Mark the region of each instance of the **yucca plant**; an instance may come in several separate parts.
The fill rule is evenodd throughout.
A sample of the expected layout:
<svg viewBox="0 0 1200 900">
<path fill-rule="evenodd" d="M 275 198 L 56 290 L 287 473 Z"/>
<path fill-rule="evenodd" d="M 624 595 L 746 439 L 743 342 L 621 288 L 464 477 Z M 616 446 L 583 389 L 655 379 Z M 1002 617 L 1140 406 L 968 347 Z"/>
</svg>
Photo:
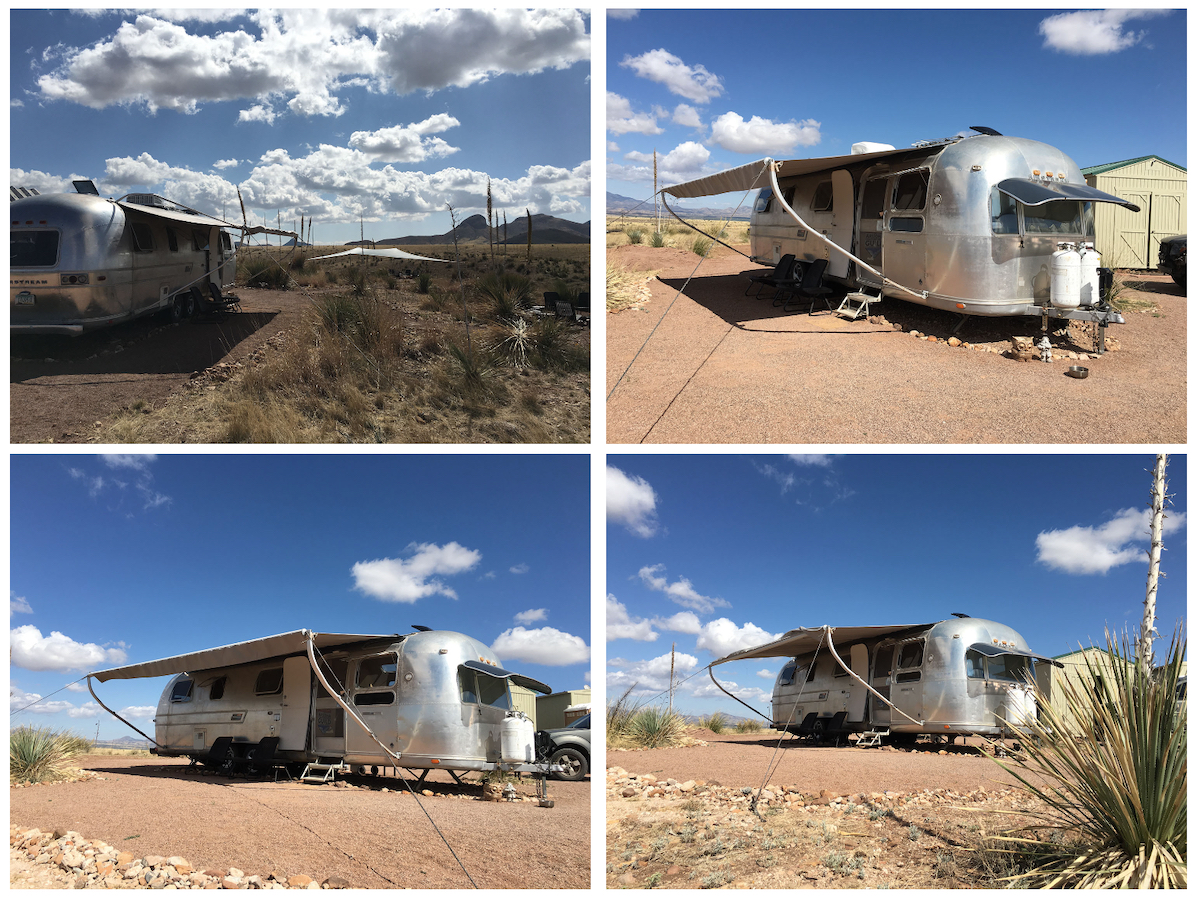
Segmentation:
<svg viewBox="0 0 1200 900">
<path fill-rule="evenodd" d="M 87 752 L 92 747 L 89 742 L 72 733 L 28 726 L 21 726 L 10 730 L 10 783 L 50 781 L 56 779 L 74 758 Z"/>
<path fill-rule="evenodd" d="M 649 244 L 655 248 L 662 248 L 665 244 L 665 239 L 663 233 L 660 231 L 655 231 L 651 233 Z"/>
<path fill-rule="evenodd" d="M 1031 884 L 1049 887 L 1098 888 L 1186 888 L 1186 840 L 1187 764 L 1186 707 L 1176 701 L 1176 685 L 1182 669 L 1187 643 L 1177 631 L 1171 642 L 1166 664 L 1152 675 L 1137 663 L 1126 638 L 1106 634 L 1109 653 L 1087 662 L 1087 679 L 1064 683 L 1065 708 L 1059 711 L 1045 704 L 1037 721 L 1027 723 L 1031 733 L 1024 745 L 1027 759 L 1015 766 L 996 760 L 1047 807 L 1037 815 L 1040 827 L 1061 830 L 1067 840 L 1053 841 L 1037 835 L 1016 839 L 1034 854 L 1038 865 L 1020 876 Z"/>
<path fill-rule="evenodd" d="M 644 237 L 644 233 L 641 229 L 631 228 L 626 231 L 627 236 L 630 244 L 641 244 Z"/>
<path fill-rule="evenodd" d="M 746 719 L 741 721 L 736 725 L 735 730 L 739 733 L 758 733 L 762 731 L 762 724 L 756 720 L 750 719 Z"/>
<path fill-rule="evenodd" d="M 636 686 L 635 684 L 627 688 L 623 694 L 614 702 L 608 704 L 606 708 L 606 733 L 609 739 L 625 734 L 631 720 L 637 709 L 636 704 L 630 699 L 630 695 Z"/>
<path fill-rule="evenodd" d="M 717 711 L 706 717 L 703 717 L 698 720 L 699 727 L 705 728 L 711 731 L 715 734 L 722 734 L 727 725 L 727 720 L 724 713 Z"/>
<path fill-rule="evenodd" d="M 702 257 L 707 254 L 712 243 L 711 240 L 702 237 L 698 237 L 693 240 L 691 247 L 693 253 Z"/>
<path fill-rule="evenodd" d="M 496 346 L 495 350 L 505 356 L 514 368 L 524 368 L 528 366 L 529 355 L 534 343 L 532 330 L 525 319 L 517 317 L 509 320 L 502 320 L 500 323 L 504 330 L 505 336 Z"/>
<path fill-rule="evenodd" d="M 485 274 L 476 280 L 476 290 L 491 304 L 493 317 L 497 319 L 510 319 L 516 316 L 520 309 L 529 305 L 532 295 L 532 283 L 529 278 L 514 272 L 502 271 Z"/>
<path fill-rule="evenodd" d="M 665 707 L 643 707 L 634 714 L 624 733 L 638 746 L 652 748 L 677 745 L 681 743 L 686 734 L 686 726 L 681 716 Z"/>
</svg>

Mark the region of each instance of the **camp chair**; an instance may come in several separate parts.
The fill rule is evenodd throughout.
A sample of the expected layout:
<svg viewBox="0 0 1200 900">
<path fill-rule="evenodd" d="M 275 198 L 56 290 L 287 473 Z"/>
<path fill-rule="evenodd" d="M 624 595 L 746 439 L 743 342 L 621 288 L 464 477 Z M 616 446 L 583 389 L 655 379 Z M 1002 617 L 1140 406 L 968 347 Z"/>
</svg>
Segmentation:
<svg viewBox="0 0 1200 900">
<path fill-rule="evenodd" d="M 805 299 L 810 301 L 809 313 L 811 314 L 818 300 L 824 303 L 828 311 L 833 310 L 825 296 L 832 293 L 832 289 L 822 284 L 823 277 L 829 261 L 825 259 L 818 259 L 808 264 L 798 284 L 788 288 L 788 297 L 784 305 L 784 311 L 789 312 L 797 310 Z M 793 299 L 797 300 L 793 307 Z"/>
<path fill-rule="evenodd" d="M 575 313 L 575 321 L 582 325 L 588 325 L 590 322 L 590 292 L 581 292 L 578 296 L 574 305 Z"/>
<path fill-rule="evenodd" d="M 212 307 L 219 309 L 226 310 L 236 308 L 240 309 L 240 298 L 231 294 L 227 295 L 223 294 L 219 286 L 214 282 L 210 281 L 209 286 L 212 297 Z"/>
<path fill-rule="evenodd" d="M 750 282 L 743 296 L 748 295 L 750 287 L 756 284 L 760 285 L 754 297 L 759 297 L 764 286 L 778 288 L 792 279 L 792 270 L 795 259 L 795 254 L 784 254 L 770 274 L 750 276 Z"/>
<path fill-rule="evenodd" d="M 247 775 L 257 775 L 267 770 L 275 767 L 274 760 L 280 740 L 278 736 L 262 738 L 246 755 L 244 759 L 245 771 Z"/>
<path fill-rule="evenodd" d="M 553 291 L 543 292 L 543 306 L 539 308 L 535 307 L 535 312 L 540 315 L 557 315 L 557 305 L 560 300 L 559 294 Z"/>
</svg>

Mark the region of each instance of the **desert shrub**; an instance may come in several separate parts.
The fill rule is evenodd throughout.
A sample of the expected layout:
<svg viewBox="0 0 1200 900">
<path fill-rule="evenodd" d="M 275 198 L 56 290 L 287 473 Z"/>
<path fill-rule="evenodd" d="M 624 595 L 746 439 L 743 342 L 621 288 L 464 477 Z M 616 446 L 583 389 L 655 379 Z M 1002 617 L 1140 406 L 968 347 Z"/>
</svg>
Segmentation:
<svg viewBox="0 0 1200 900">
<path fill-rule="evenodd" d="M 475 280 L 475 291 L 490 303 L 492 317 L 498 319 L 510 319 L 516 316 L 521 309 L 530 305 L 532 294 L 532 282 L 528 277 L 509 271 L 487 273 Z"/>
<path fill-rule="evenodd" d="M 702 237 L 697 237 L 692 241 L 691 249 L 694 254 L 701 256 L 706 256 L 713 241 Z"/>
<path fill-rule="evenodd" d="M 430 287 L 432 279 L 431 275 L 427 272 L 420 272 L 417 277 L 417 287 L 418 293 L 425 295 L 430 293 Z"/>
<path fill-rule="evenodd" d="M 651 748 L 677 745 L 681 743 L 686 734 L 686 724 L 679 714 L 664 707 L 643 707 L 632 716 L 625 731 L 625 735 L 638 746 Z"/>
<path fill-rule="evenodd" d="M 530 352 L 533 348 L 533 331 L 526 320 L 520 317 L 509 320 L 502 320 L 500 324 L 504 330 L 504 336 L 494 349 L 508 361 L 514 368 L 525 368 L 528 364 Z"/>
<path fill-rule="evenodd" d="M 1036 832 L 1020 841 L 1021 847 L 1037 851 L 1041 859 L 1024 876 L 1032 886 L 1080 888 L 1186 888 L 1187 782 L 1186 704 L 1176 704 L 1176 685 L 1184 663 L 1187 643 L 1178 630 L 1171 641 L 1165 665 L 1152 675 L 1136 662 L 1128 639 L 1107 635 L 1108 653 L 1087 660 L 1087 677 L 1064 682 L 1065 707 L 1061 710 L 1039 702 L 1040 718 L 1026 723 L 1031 739 L 1023 742 L 1026 756 L 1014 765 L 992 757 L 1046 807 L 1035 815 L 1041 827 L 1054 829 L 1049 839 Z M 1071 840 L 1055 840 L 1054 832 L 1065 833 Z"/>
<path fill-rule="evenodd" d="M 10 729 L 10 783 L 52 781 L 58 779 L 73 760 L 91 749 L 91 743 L 85 739 L 69 732 L 25 726 Z"/>
<path fill-rule="evenodd" d="M 606 708 L 606 732 L 609 737 L 619 736 L 626 732 L 637 707 L 629 697 L 635 685 L 631 685 L 617 700 L 608 704 Z"/>
<path fill-rule="evenodd" d="M 307 262 L 307 255 L 304 253 L 298 253 L 292 257 L 289 263 L 289 268 L 295 273 L 302 273 L 305 271 Z"/>
<path fill-rule="evenodd" d="M 700 727 L 708 729 L 715 734 L 722 734 L 727 726 L 727 719 L 724 713 L 717 711 L 706 717 L 703 717 L 698 720 Z"/>
<path fill-rule="evenodd" d="M 569 339 L 568 325 L 556 317 L 544 316 L 537 321 L 531 330 L 531 358 L 538 369 L 546 371 L 553 370 L 574 371 L 586 368 L 590 365 L 590 359 L 585 351 L 571 343 Z"/>
<path fill-rule="evenodd" d="M 466 350 L 451 341 L 447 346 L 449 361 L 464 387 L 478 389 L 483 388 L 487 379 L 495 373 L 495 361 L 491 354 L 483 352 L 477 349 Z"/>
<path fill-rule="evenodd" d="M 643 241 L 644 233 L 641 229 L 635 228 L 629 228 L 626 232 L 630 244 L 641 244 Z"/>
<path fill-rule="evenodd" d="M 735 729 L 738 733 L 758 733 L 762 731 L 762 724 L 755 720 L 747 719 L 738 722 Z"/>
<path fill-rule="evenodd" d="M 663 233 L 660 231 L 655 231 L 651 233 L 649 244 L 654 248 L 662 248 L 665 244 L 665 239 Z"/>
<path fill-rule="evenodd" d="M 284 290 L 288 289 L 291 280 L 286 269 L 273 259 L 266 256 L 255 256 L 238 265 L 238 280 L 251 287 Z"/>
</svg>

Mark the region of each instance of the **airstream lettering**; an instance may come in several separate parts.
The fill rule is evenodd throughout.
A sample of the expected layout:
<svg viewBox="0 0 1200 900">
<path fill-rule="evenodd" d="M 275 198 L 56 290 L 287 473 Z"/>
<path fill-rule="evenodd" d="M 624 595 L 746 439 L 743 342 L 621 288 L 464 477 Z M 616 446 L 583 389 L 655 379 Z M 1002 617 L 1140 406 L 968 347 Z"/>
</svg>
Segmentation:
<svg viewBox="0 0 1200 900">
<path fill-rule="evenodd" d="M 772 696 L 772 727 L 799 735 L 827 736 L 855 733 L 877 739 L 888 735 L 895 742 L 911 742 L 920 734 L 948 736 L 977 735 L 1004 737 L 1023 734 L 1026 723 L 1036 716 L 1033 663 L 1062 665 L 1032 652 L 1023 638 L 1009 626 L 983 619 L 958 615 L 942 622 L 910 625 L 796 629 L 774 642 L 734 653 L 714 662 L 713 666 L 736 660 L 777 656 L 791 656 L 778 673 Z"/>
<path fill-rule="evenodd" d="M 155 754 L 184 757 L 219 767 L 247 762 L 254 766 L 278 765 L 307 770 L 306 780 L 321 780 L 353 766 L 385 766 L 421 770 L 480 771 L 503 770 L 548 775 L 552 766 L 538 755 L 533 724 L 513 707 L 510 682 L 546 694 L 552 689 L 538 681 L 504 669 L 486 645 L 461 633 L 420 628 L 408 635 L 329 634 L 300 631 L 90 674 L 99 681 L 175 674 L 162 693 L 155 716 Z"/>
<path fill-rule="evenodd" d="M 825 279 L 877 299 L 886 295 L 966 315 L 1038 315 L 1118 324 L 1124 320 L 1105 304 L 1088 270 L 1071 296 L 1052 306 L 1051 256 L 1068 244 L 1077 255 L 1077 269 L 1094 238 L 1093 203 L 1115 203 L 1137 212 L 1134 204 L 1087 186 L 1077 165 L 1061 151 L 1040 142 L 1000 135 L 991 129 L 976 128 L 985 133 L 895 149 L 887 145 L 861 144 L 848 156 L 780 161 L 769 159 L 664 189 L 675 198 L 693 198 L 735 191 L 759 190 L 750 225 L 752 259 L 771 266 L 790 253 L 802 269 L 818 260 L 826 260 Z M 1096 269 L 1094 252 L 1085 261 Z"/>
</svg>

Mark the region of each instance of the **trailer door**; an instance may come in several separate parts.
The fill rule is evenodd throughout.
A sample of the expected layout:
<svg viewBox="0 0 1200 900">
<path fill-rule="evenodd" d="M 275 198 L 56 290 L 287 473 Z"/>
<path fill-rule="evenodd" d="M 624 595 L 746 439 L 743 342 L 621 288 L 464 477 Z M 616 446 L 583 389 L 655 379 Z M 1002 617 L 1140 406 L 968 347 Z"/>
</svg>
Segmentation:
<svg viewBox="0 0 1200 900">
<path fill-rule="evenodd" d="M 833 200 L 833 221 L 826 236 L 837 245 L 849 251 L 852 243 L 854 214 L 854 197 L 853 180 L 849 171 L 841 169 L 832 172 Z M 843 278 L 847 275 L 849 262 L 848 257 L 830 249 L 826 275 Z"/>
<path fill-rule="evenodd" d="M 871 685 L 884 700 L 872 694 L 870 720 L 872 724 L 891 725 L 891 708 L 889 704 L 891 693 L 891 678 L 896 646 L 895 642 L 885 640 L 876 647 L 871 673 Z"/>
<path fill-rule="evenodd" d="M 281 701 L 281 718 L 279 734 L 280 740 L 279 749 L 303 751 L 306 745 L 312 692 L 311 687 L 311 671 L 308 659 L 304 657 L 290 657 L 284 660 L 284 670 L 283 691 Z"/>
<path fill-rule="evenodd" d="M 923 677 L 922 668 L 925 640 L 921 638 L 916 640 L 903 642 L 899 645 L 895 664 L 893 669 L 891 698 L 897 709 L 891 710 L 891 721 L 893 725 L 912 725 L 911 721 L 901 714 L 901 711 L 914 719 L 923 720 Z"/>
<path fill-rule="evenodd" d="M 383 744 L 395 749 L 398 728 L 397 681 L 398 656 L 394 651 L 361 658 L 357 664 L 352 691 L 352 701 L 364 723 Z M 347 730 L 347 755 L 383 758 L 384 754 L 378 743 L 355 722 L 351 721 Z"/>
<path fill-rule="evenodd" d="M 345 712 L 334 698 L 325 690 L 321 683 L 316 681 L 313 717 L 313 751 L 319 755 L 340 756 L 344 754 L 346 749 L 345 726 Z M 322 664 L 324 676 L 335 690 L 341 690 L 346 684 L 348 661 L 344 658 L 327 659 Z"/>
<path fill-rule="evenodd" d="M 878 271 L 884 271 L 884 233 L 885 223 L 884 216 L 889 180 L 887 175 L 876 178 L 868 179 L 864 184 L 858 222 L 859 251 L 857 255 L 866 263 Z M 858 272 L 859 283 L 880 287 L 882 283 L 878 277 L 868 272 Z"/>
<path fill-rule="evenodd" d="M 868 692 L 865 685 L 851 678 L 847 722 L 863 722 L 867 717 L 867 702 Z M 854 644 L 851 648 L 850 657 L 851 669 L 854 673 L 865 681 L 869 678 L 868 650 L 865 644 Z"/>
</svg>

